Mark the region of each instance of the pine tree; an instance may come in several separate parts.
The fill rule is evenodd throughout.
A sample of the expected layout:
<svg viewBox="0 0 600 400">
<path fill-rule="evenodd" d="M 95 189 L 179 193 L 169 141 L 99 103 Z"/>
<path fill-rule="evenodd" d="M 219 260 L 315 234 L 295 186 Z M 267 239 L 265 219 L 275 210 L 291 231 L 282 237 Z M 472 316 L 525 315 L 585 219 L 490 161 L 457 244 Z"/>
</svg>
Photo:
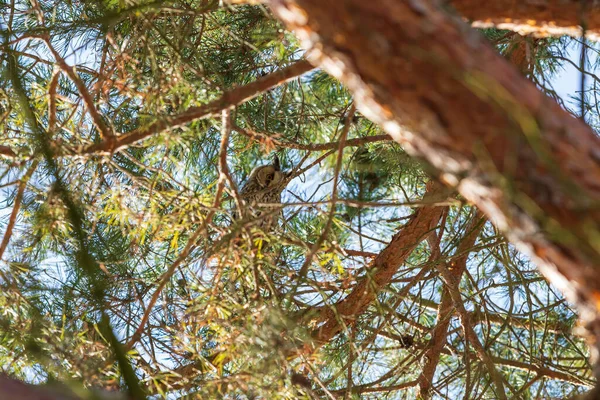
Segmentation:
<svg viewBox="0 0 600 400">
<path fill-rule="evenodd" d="M 597 154 L 595 83 L 573 104 L 557 105 L 551 76 L 570 62 L 567 49 L 580 39 L 547 37 L 539 8 L 499 15 L 500 11 L 457 0 L 439 7 L 428 1 L 269 1 L 264 4 L 224 4 L 211 0 L 157 1 L 14 1 L 2 8 L 0 70 L 0 332 L 0 398 L 13 384 L 27 396 L 81 396 L 152 398 L 560 398 L 588 392 L 595 386 L 594 349 L 584 336 L 594 335 L 597 246 Z M 281 204 L 261 204 L 261 213 L 245 213 L 240 191 L 254 168 L 271 162 L 277 154 L 282 170 L 295 176 L 283 192 Z M 517 24 L 529 14 L 532 36 L 523 36 L 500 24 L 512 15 Z M 590 82 L 597 80 L 594 56 L 579 66 Z M 563 4 L 561 27 L 573 29 L 573 9 Z M 280 216 L 276 227 L 260 223 L 267 209 Z M 474 20 L 480 31 L 467 30 L 456 13 Z M 585 12 L 593 35 L 597 10 L 591 6 Z M 584 113 L 588 125 L 573 118 Z M 595 48 L 583 41 L 590 55 Z M 538 263 L 550 282 L 535 268 Z"/>
</svg>

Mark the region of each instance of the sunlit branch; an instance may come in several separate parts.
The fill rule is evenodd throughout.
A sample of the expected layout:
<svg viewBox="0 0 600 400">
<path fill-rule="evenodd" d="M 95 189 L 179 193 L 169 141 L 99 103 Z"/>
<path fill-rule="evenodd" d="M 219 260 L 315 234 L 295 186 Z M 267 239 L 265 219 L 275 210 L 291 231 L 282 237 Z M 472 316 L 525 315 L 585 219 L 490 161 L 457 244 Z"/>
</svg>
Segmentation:
<svg viewBox="0 0 600 400">
<path fill-rule="evenodd" d="M 2 145 L 0 145 L 0 155 L 8 157 L 16 157 L 16 153 L 8 146 Z"/>
<path fill-rule="evenodd" d="M 173 116 L 163 116 L 147 126 L 119 136 L 114 140 L 104 140 L 98 143 L 87 146 L 77 152 L 82 154 L 99 153 L 113 153 L 119 151 L 128 146 L 149 137 L 200 119 L 216 115 L 223 110 L 245 102 L 277 86 L 314 69 L 312 65 L 304 60 L 300 60 L 287 67 L 264 76 L 249 84 L 235 88 L 223 94 L 217 99 L 199 107 L 192 107 L 181 113 Z"/>
<path fill-rule="evenodd" d="M 325 343 L 341 331 L 345 325 L 353 323 L 359 314 L 363 312 L 374 300 L 379 290 L 387 285 L 397 271 L 414 249 L 435 227 L 440 220 L 443 209 L 439 207 L 431 206 L 417 209 L 414 215 L 392 239 L 390 243 L 371 263 L 371 272 L 361 279 L 350 294 L 334 305 L 324 307 L 315 319 L 321 322 L 321 326 L 313 331 L 313 337 L 317 345 Z M 428 190 L 428 195 L 435 195 L 437 187 L 431 183 Z"/>
<path fill-rule="evenodd" d="M 511 0 L 497 0 L 483 3 L 477 0 L 449 0 L 448 3 L 453 6 L 460 15 L 472 21 L 473 27 L 494 27 L 518 32 L 525 35 L 532 34 L 539 37 L 550 36 L 561 36 L 566 35 L 579 38 L 583 32 L 581 26 L 581 6 L 585 1 L 546 0 L 542 1 L 520 1 L 516 3 Z M 589 39 L 596 40 L 600 39 L 600 8 L 590 2 L 590 6 L 586 7 L 584 15 L 586 27 L 586 34 Z"/>
<path fill-rule="evenodd" d="M 418 379 L 420 395 L 424 398 L 431 398 L 431 386 L 440 358 L 441 353 L 446 343 L 446 339 L 449 333 L 448 329 L 450 324 L 453 312 L 456 307 L 453 296 L 458 292 L 457 288 L 467 267 L 467 259 L 485 223 L 480 212 L 476 212 L 465 229 L 465 234 L 460 242 L 456 251 L 457 255 L 452 261 L 445 263 L 438 258 L 441 254 L 438 236 L 430 235 L 429 242 L 432 254 L 438 254 L 437 270 L 441 271 L 446 283 L 442 291 L 441 301 L 438 309 L 437 322 L 431 333 L 432 336 L 424 355 L 425 362 L 421 374 Z M 498 390 L 502 392 L 499 396 L 503 397 L 503 385 L 500 377 L 493 376 Z M 496 374 L 495 369 L 490 371 L 490 375 Z M 473 339 L 472 333 L 468 338 Z M 494 368 L 487 363 L 489 368 Z"/>
</svg>

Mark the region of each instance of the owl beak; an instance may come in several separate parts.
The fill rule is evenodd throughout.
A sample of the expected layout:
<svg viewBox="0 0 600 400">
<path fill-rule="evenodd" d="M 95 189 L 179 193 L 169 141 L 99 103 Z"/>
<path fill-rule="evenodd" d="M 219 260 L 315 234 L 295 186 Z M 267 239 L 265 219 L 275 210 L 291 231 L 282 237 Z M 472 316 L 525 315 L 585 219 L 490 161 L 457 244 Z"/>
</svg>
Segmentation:
<svg viewBox="0 0 600 400">
<path fill-rule="evenodd" d="M 277 154 L 275 154 L 274 157 L 274 164 L 273 164 L 275 171 L 280 171 L 280 162 L 279 158 Z"/>
</svg>

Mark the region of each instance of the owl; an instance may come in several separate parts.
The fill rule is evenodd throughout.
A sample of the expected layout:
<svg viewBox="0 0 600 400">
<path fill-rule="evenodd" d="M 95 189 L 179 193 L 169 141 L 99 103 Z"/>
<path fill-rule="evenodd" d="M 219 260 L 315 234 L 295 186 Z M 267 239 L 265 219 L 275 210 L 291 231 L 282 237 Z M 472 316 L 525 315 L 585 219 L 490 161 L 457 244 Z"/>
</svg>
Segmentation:
<svg viewBox="0 0 600 400">
<path fill-rule="evenodd" d="M 279 158 L 276 155 L 272 164 L 256 167 L 251 173 L 247 181 L 243 186 L 240 192 L 240 196 L 247 208 L 246 213 L 250 212 L 250 214 L 258 219 L 257 225 L 264 229 L 272 227 L 278 220 L 280 213 L 275 208 L 267 207 L 259 208 L 256 204 L 265 203 L 273 203 L 277 204 L 281 202 L 281 194 L 289 182 L 289 174 L 281 171 Z"/>
</svg>

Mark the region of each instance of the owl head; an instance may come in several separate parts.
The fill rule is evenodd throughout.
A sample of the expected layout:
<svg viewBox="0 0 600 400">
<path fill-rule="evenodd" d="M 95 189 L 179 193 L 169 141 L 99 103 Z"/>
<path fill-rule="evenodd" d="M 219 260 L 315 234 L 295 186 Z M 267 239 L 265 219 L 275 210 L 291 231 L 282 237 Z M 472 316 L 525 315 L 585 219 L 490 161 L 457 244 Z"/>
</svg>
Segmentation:
<svg viewBox="0 0 600 400">
<path fill-rule="evenodd" d="M 281 193 L 292 178 L 291 174 L 281 171 L 279 158 L 275 156 L 273 162 L 270 164 L 257 167 L 253 170 L 239 193 L 242 201 L 248 206 L 253 207 L 258 203 L 280 203 L 281 199 Z M 261 227 L 269 226 L 277 217 L 271 216 L 260 223 Z M 257 216 L 261 215 L 262 211 L 256 209 L 252 212 Z M 268 212 L 264 215 L 271 215 Z"/>
<path fill-rule="evenodd" d="M 252 171 L 248 180 L 251 182 L 255 181 L 258 185 L 260 189 L 272 188 L 279 186 L 285 178 L 286 174 L 281 171 L 279 157 L 275 155 L 273 163 L 268 165 L 261 166 L 256 168 Z"/>
</svg>

